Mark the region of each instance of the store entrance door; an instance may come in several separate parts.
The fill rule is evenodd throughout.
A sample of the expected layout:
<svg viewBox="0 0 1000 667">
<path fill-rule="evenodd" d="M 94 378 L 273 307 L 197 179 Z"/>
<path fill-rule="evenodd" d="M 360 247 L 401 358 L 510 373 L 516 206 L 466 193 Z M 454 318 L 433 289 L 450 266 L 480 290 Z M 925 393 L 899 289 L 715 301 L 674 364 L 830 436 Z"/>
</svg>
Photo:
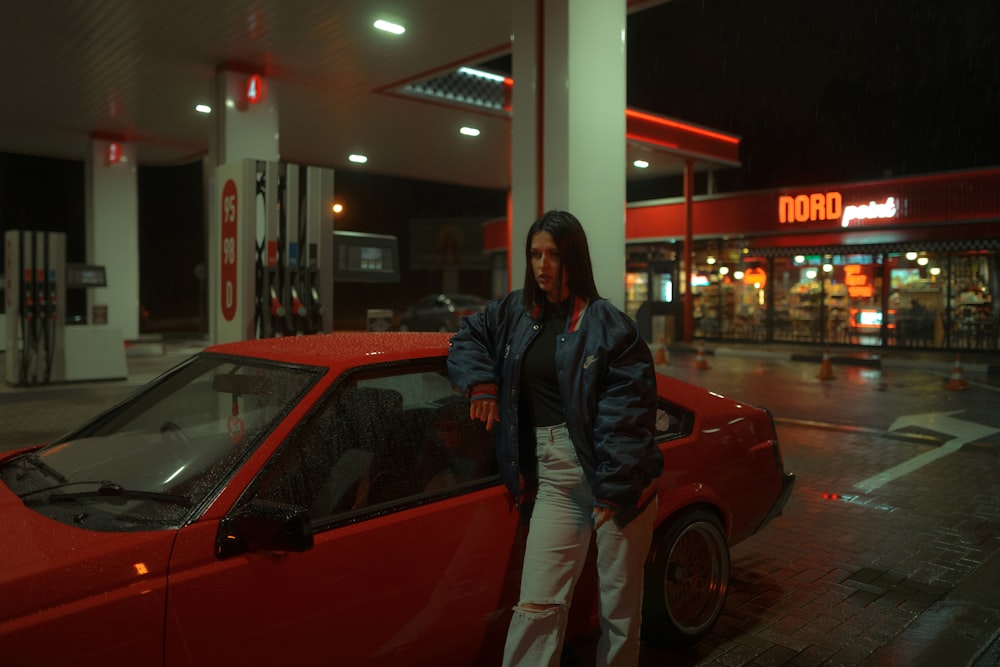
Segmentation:
<svg viewBox="0 0 1000 667">
<path fill-rule="evenodd" d="M 668 345 L 681 339 L 683 330 L 683 314 L 682 301 L 676 297 L 677 271 L 676 261 L 657 260 L 649 263 L 647 279 L 648 289 L 646 301 L 639 307 L 636 317 L 640 333 L 647 342 Z"/>
</svg>

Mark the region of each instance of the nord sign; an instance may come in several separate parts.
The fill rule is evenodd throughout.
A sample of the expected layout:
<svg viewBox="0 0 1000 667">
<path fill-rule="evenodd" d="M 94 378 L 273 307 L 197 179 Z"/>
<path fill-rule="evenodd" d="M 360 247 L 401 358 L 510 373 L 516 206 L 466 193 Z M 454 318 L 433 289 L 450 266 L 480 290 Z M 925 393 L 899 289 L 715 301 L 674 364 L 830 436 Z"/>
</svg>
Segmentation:
<svg viewBox="0 0 1000 667">
<path fill-rule="evenodd" d="M 894 197 L 888 197 L 882 204 L 872 200 L 866 204 L 843 206 L 841 192 L 832 192 L 805 194 L 794 196 L 779 196 L 779 222 L 783 224 L 835 220 L 841 220 L 841 227 L 848 227 L 851 222 L 873 219 L 885 219 L 897 217 L 897 209 Z"/>
</svg>

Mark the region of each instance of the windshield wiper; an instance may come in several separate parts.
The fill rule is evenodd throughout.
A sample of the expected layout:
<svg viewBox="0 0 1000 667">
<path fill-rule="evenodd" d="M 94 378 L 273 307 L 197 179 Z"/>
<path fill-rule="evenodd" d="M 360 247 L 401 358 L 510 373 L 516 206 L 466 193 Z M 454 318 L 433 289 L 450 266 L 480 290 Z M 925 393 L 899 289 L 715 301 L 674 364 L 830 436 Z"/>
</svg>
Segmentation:
<svg viewBox="0 0 1000 667">
<path fill-rule="evenodd" d="M 63 488 L 67 486 L 85 484 L 100 484 L 99 489 L 92 491 L 53 493 L 46 499 L 50 502 L 75 502 L 83 499 L 96 498 L 119 499 L 123 502 L 127 500 L 150 500 L 183 506 L 191 506 L 191 499 L 182 495 L 150 491 L 127 489 L 117 484 L 106 481 L 91 481 L 68 482 L 62 485 L 34 490 L 20 495 L 21 499 L 42 493 Z"/>
<path fill-rule="evenodd" d="M 57 470 L 42 460 L 40 456 L 36 453 L 32 453 L 21 456 L 18 460 L 30 463 L 36 467 L 40 471 L 62 483 L 69 481 Z"/>
</svg>

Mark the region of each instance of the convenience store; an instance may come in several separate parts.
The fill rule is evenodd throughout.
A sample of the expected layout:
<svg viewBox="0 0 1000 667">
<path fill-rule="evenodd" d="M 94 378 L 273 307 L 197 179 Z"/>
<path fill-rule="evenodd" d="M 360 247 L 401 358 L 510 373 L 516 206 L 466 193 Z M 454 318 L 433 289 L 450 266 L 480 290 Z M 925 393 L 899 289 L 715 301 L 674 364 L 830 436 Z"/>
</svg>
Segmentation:
<svg viewBox="0 0 1000 667">
<path fill-rule="evenodd" d="M 1000 167 L 871 181 L 693 197 L 689 216 L 683 198 L 629 204 L 626 216 L 628 264 L 625 310 L 638 319 L 648 338 L 751 341 L 882 347 L 918 347 L 957 350 L 998 350 L 998 315 L 993 302 L 1000 285 Z M 691 299 L 684 299 L 683 288 L 688 284 L 683 249 L 688 219 L 691 223 Z"/>
</svg>

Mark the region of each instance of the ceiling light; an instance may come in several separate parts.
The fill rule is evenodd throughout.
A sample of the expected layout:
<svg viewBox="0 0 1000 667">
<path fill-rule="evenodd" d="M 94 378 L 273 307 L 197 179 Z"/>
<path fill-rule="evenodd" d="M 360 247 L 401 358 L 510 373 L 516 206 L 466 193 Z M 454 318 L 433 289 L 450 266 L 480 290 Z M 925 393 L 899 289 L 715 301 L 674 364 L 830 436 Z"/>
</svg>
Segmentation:
<svg viewBox="0 0 1000 667">
<path fill-rule="evenodd" d="M 640 169 L 645 169 L 649 167 L 649 162 L 644 160 L 639 159 L 633 162 L 633 166 Z"/>
<path fill-rule="evenodd" d="M 505 77 L 500 75 L 468 67 L 460 67 L 457 72 L 464 74 L 499 82 L 505 82 Z"/>
<path fill-rule="evenodd" d="M 395 23 L 381 19 L 375 21 L 373 25 L 377 29 L 397 35 L 403 34 L 405 31 L 405 27 Z"/>
<path fill-rule="evenodd" d="M 354 163 L 363 164 L 367 162 L 368 160 L 367 156 L 360 154 L 350 154 L 348 160 Z"/>
<path fill-rule="evenodd" d="M 467 136 L 475 137 L 480 135 L 480 130 L 476 128 L 462 126 L 460 129 L 460 133 Z"/>
<path fill-rule="evenodd" d="M 197 104 L 195 110 L 200 113 L 207 114 L 212 113 L 212 108 L 205 104 Z"/>
</svg>

